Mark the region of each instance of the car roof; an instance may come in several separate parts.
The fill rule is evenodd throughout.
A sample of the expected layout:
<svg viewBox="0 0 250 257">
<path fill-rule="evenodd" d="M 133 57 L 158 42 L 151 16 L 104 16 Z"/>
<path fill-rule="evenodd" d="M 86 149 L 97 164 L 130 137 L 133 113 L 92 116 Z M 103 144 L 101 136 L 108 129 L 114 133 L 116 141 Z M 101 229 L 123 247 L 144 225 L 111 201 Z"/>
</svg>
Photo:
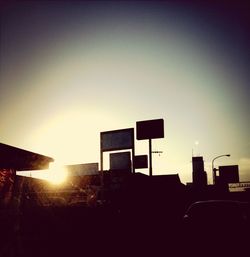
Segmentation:
<svg viewBox="0 0 250 257">
<path fill-rule="evenodd" d="M 249 203 L 247 202 L 243 202 L 235 200 L 206 200 L 204 201 L 197 201 L 191 204 L 188 208 L 186 212 L 186 214 L 189 214 L 197 211 L 204 210 L 204 211 L 207 210 L 213 211 L 211 210 L 214 209 L 214 212 L 223 211 L 225 212 L 229 210 L 231 211 L 234 210 L 239 210 L 242 208 L 240 207 L 249 206 Z"/>
</svg>

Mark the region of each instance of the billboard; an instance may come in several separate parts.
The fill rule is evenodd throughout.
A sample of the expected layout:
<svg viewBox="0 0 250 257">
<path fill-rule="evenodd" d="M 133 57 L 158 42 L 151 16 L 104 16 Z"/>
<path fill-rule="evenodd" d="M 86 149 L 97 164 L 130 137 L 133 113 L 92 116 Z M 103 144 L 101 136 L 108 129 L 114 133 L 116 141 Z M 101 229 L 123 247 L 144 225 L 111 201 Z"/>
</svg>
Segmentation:
<svg viewBox="0 0 250 257">
<path fill-rule="evenodd" d="M 232 192 L 243 192 L 250 189 L 250 181 L 244 181 L 246 182 L 233 183 L 229 183 L 229 191 Z"/>
<path fill-rule="evenodd" d="M 122 152 L 114 153 L 110 154 L 110 170 L 125 170 L 131 172 L 131 154 L 128 150 L 128 152 Z"/>
<path fill-rule="evenodd" d="M 134 157 L 134 168 L 139 169 L 144 168 L 148 168 L 148 156 L 146 155 L 138 155 Z"/>
<path fill-rule="evenodd" d="M 220 181 L 227 183 L 239 183 L 239 172 L 238 165 L 231 165 L 227 166 L 219 166 L 219 177 Z"/>
<path fill-rule="evenodd" d="M 164 138 L 164 120 L 162 119 L 155 119 L 157 120 L 152 120 L 140 121 L 136 122 L 136 136 L 137 140 L 151 139 L 158 138 Z"/>
<path fill-rule="evenodd" d="M 130 149 L 134 148 L 134 130 L 133 128 L 130 128 L 126 129 L 117 130 L 102 132 L 100 133 L 101 141 L 101 151 L 112 151 L 117 150 Z"/>
<path fill-rule="evenodd" d="M 98 163 L 86 163 L 84 164 L 66 165 L 66 169 L 67 169 L 69 177 L 70 176 L 76 176 L 93 175 L 97 175 L 98 173 Z"/>
</svg>

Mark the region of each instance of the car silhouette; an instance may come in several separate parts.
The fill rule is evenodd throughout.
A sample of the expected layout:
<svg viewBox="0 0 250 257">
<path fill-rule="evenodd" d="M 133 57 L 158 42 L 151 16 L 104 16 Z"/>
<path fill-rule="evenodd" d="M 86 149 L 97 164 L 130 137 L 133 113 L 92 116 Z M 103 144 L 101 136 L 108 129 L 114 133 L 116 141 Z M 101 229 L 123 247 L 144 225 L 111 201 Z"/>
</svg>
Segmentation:
<svg viewBox="0 0 250 257">
<path fill-rule="evenodd" d="M 210 250 L 228 253 L 237 252 L 247 246 L 247 242 L 249 239 L 249 208 L 249 203 L 245 202 L 230 200 L 208 200 L 204 201 L 198 201 L 191 204 L 187 209 L 183 217 L 182 227 L 183 229 L 183 236 L 185 239 L 187 246 L 194 244 L 204 249 L 208 249 L 208 245 Z"/>
</svg>

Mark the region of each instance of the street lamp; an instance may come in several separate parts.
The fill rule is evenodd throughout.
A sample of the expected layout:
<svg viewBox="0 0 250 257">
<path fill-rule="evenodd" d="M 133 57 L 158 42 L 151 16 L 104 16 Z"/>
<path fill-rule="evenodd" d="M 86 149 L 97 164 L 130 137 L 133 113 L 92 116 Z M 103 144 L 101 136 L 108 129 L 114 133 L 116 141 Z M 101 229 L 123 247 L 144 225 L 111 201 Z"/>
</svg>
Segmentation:
<svg viewBox="0 0 250 257">
<path fill-rule="evenodd" d="M 216 173 L 217 169 L 215 168 L 214 167 L 214 161 L 219 158 L 225 156 L 230 157 L 230 154 L 223 154 L 225 155 L 220 155 L 216 157 L 212 160 L 212 167 L 213 181 L 214 186 L 216 182 L 215 179 L 216 181 Z"/>
</svg>

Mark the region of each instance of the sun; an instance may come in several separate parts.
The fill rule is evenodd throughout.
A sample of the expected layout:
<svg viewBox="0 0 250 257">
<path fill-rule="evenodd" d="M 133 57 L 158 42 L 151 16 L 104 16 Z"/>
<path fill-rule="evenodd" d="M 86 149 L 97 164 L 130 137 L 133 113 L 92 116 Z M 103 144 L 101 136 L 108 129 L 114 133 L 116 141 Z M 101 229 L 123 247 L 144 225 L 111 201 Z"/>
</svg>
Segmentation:
<svg viewBox="0 0 250 257">
<path fill-rule="evenodd" d="M 67 171 L 65 167 L 61 165 L 55 163 L 51 163 L 49 169 L 49 171 L 47 175 L 46 180 L 47 180 L 51 183 L 57 185 L 61 184 L 66 181 L 67 177 Z"/>
</svg>

